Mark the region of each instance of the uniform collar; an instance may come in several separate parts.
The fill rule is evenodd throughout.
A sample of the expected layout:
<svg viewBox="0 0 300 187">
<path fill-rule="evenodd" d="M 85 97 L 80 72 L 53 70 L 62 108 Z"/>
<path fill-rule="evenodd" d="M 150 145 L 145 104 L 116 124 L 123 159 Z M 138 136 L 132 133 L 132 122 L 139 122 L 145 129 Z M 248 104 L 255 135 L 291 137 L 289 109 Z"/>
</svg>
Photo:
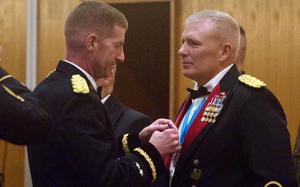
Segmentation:
<svg viewBox="0 0 300 187">
<path fill-rule="evenodd" d="M 213 89 L 220 81 L 226 74 L 231 68 L 233 65 L 234 64 L 230 64 L 211 79 L 205 84 L 202 86 L 206 87 L 209 92 L 211 92 Z M 198 84 L 196 82 L 195 87 L 196 88 L 198 88 Z"/>
<path fill-rule="evenodd" d="M 83 73 L 88 79 L 92 85 L 95 90 L 96 92 L 97 90 L 97 86 L 95 81 L 92 77 L 92 76 L 79 66 L 72 62 L 67 60 L 62 60 L 65 62 L 72 65 L 73 66 Z"/>
</svg>

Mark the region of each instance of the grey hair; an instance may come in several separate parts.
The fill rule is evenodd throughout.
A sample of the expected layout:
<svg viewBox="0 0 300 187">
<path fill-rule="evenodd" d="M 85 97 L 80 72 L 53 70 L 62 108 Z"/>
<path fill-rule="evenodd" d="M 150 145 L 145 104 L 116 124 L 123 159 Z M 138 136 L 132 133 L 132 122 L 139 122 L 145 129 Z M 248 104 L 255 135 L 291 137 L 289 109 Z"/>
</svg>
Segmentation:
<svg viewBox="0 0 300 187">
<path fill-rule="evenodd" d="M 213 25 L 216 32 L 218 33 L 222 40 L 232 43 L 233 47 L 235 51 L 235 57 L 240 44 L 240 34 L 239 25 L 235 19 L 228 14 L 224 12 L 216 10 L 203 10 L 205 11 L 200 11 L 193 14 L 186 19 L 185 23 L 186 25 L 188 24 L 197 22 L 201 20 L 207 20 L 211 21 Z"/>
</svg>

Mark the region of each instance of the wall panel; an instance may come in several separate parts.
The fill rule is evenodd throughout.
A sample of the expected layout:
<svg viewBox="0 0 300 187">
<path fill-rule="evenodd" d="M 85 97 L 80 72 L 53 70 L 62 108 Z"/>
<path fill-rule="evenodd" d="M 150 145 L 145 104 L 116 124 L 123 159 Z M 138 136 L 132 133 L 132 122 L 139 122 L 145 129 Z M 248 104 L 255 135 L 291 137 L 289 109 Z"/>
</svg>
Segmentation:
<svg viewBox="0 0 300 187">
<path fill-rule="evenodd" d="M 0 65 L 19 80 L 25 82 L 25 56 L 26 50 L 25 46 L 26 38 L 26 0 L 0 0 L 0 44 L 3 48 L 3 60 Z M 4 187 L 22 187 L 24 183 L 24 147 L 17 146 L 1 141 L 0 144 L 0 163 L 1 171 L 3 168 L 3 161 L 5 161 L 5 180 Z M 8 145 L 7 146 L 7 154 L 5 159 L 3 159 L 4 151 L 4 144 Z"/>
<path fill-rule="evenodd" d="M 207 9 L 217 9 L 225 11 L 230 14 L 245 28 L 248 40 L 248 47 L 245 62 L 245 71 L 249 74 L 261 79 L 266 82 L 268 86 L 278 98 L 283 106 L 288 118 L 288 126 L 291 136 L 292 145 L 295 142 L 297 127 L 300 122 L 300 99 L 299 95 L 300 91 L 300 65 L 299 61 L 300 57 L 300 2 L 297 0 L 206 0 L 193 0 L 187 1 L 181 0 L 177 0 L 176 3 L 178 13 L 175 24 L 180 25 L 180 28 L 176 29 L 181 33 L 183 30 L 183 22 L 187 16 L 196 11 Z M 185 88 L 192 83 L 184 78 L 181 73 L 180 59 L 176 56 L 176 62 L 177 66 L 176 75 L 178 84 L 177 87 L 178 101 L 176 101 L 175 110 L 178 110 L 182 101 L 186 95 Z M 180 38 L 178 36 L 175 49 L 179 49 Z"/>
<path fill-rule="evenodd" d="M 77 5 L 82 1 L 78 0 L 67 0 L 69 1 L 53 0 L 50 1 L 46 0 L 39 0 L 38 3 L 38 55 L 38 83 L 42 80 L 47 76 L 49 72 L 55 68 L 57 63 L 59 59 L 65 58 L 64 30 L 64 23 L 67 16 L 70 11 Z"/>
</svg>

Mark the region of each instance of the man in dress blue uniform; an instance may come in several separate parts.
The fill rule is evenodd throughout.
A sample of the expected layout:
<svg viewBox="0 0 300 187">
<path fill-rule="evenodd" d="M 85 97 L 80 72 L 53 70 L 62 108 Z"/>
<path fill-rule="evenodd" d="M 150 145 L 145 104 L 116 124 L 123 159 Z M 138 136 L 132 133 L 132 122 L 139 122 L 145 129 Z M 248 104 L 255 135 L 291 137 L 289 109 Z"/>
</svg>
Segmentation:
<svg viewBox="0 0 300 187">
<path fill-rule="evenodd" d="M 117 66 L 115 65 L 111 71 L 110 76 L 96 80 L 97 86 L 101 86 L 101 95 L 100 93 L 102 99 L 101 102 L 103 103 L 106 110 L 111 120 L 112 124 L 117 136 L 118 137 L 126 133 L 138 133 L 144 128 L 152 123 L 154 121 L 150 117 L 142 113 L 124 105 L 114 96 L 112 94 L 114 86 Z"/>
<path fill-rule="evenodd" d="M 0 67 L 0 98 L 1 102 L 0 109 L 0 138 L 11 143 L 22 145 L 35 144 L 39 144 L 45 142 L 50 131 L 51 125 L 52 123 L 51 118 L 47 112 L 42 108 L 41 104 L 38 99 L 34 96 L 32 92 L 6 72 L 5 70 Z M 2 60 L 2 48 L 0 45 L 0 63 Z"/>
<path fill-rule="evenodd" d="M 276 98 L 266 87 L 265 83 L 249 75 L 240 75 L 234 63 L 240 38 L 238 25 L 234 19 L 226 13 L 218 11 L 200 11 L 187 18 L 182 36 L 182 44 L 178 54 L 182 57 L 183 75 L 197 82 L 196 87 L 198 91 L 191 90 L 191 94 L 187 98 L 180 111 L 175 123 L 179 127 L 180 141 L 182 148 L 180 152 L 167 157 L 165 163 L 170 172 L 171 186 L 226 187 L 269 187 L 273 186 L 282 187 L 296 186 L 294 168 L 291 151 L 290 142 L 284 111 Z"/>
<path fill-rule="evenodd" d="M 164 166 L 162 158 L 169 153 L 175 152 L 179 150 L 178 132 L 171 120 L 159 119 L 139 133 L 125 134 L 116 141 L 111 122 L 96 92 L 97 88 L 95 80 L 107 76 L 111 68 L 118 62 L 124 62 L 123 46 L 127 27 L 127 20 L 120 11 L 104 3 L 93 1 L 85 1 L 75 8 L 69 15 L 65 24 L 65 35 L 67 52 L 66 59 L 59 62 L 55 71 L 46 78 L 34 91 L 40 99 L 44 101 L 54 120 L 54 124 L 47 144 L 42 146 L 29 146 L 28 152 L 30 167 L 34 186 L 140 186 L 147 185 L 156 180 L 160 176 Z"/>
</svg>

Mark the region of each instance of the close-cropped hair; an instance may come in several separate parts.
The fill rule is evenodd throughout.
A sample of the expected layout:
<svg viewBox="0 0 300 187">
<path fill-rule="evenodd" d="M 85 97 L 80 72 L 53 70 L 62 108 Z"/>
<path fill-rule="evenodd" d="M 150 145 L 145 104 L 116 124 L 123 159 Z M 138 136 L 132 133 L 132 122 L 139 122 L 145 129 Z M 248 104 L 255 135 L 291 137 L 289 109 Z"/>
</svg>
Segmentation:
<svg viewBox="0 0 300 187">
<path fill-rule="evenodd" d="M 93 32 L 96 34 L 104 35 L 111 34 L 112 31 L 115 25 L 124 28 L 126 31 L 128 28 L 128 22 L 124 14 L 115 8 L 105 3 L 97 1 L 85 1 L 78 5 L 69 15 L 66 20 L 65 25 L 65 33 L 66 43 L 74 46 L 77 42 L 81 43 L 77 40 L 83 33 L 88 32 Z"/>
<path fill-rule="evenodd" d="M 200 11 L 193 14 L 186 19 L 185 24 L 188 24 L 197 22 L 201 20 L 208 20 L 212 22 L 213 24 L 214 29 L 218 34 L 224 41 L 229 41 L 233 46 L 235 51 L 235 53 L 238 48 L 240 39 L 240 35 L 239 26 L 235 19 L 228 14 L 224 12 L 216 10 L 203 10 L 205 11 Z"/>
</svg>

